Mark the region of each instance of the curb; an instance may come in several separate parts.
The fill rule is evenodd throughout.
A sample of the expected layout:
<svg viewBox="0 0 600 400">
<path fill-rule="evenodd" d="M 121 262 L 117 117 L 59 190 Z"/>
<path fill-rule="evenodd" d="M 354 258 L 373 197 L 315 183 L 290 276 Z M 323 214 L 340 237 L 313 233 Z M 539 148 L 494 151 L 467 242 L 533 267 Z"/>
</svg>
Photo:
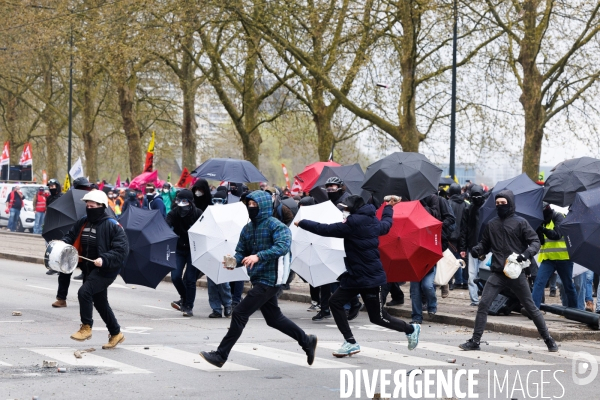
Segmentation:
<svg viewBox="0 0 600 400">
<path fill-rule="evenodd" d="M 37 234 L 21 232 L 11 232 L 7 230 L 0 229 L 0 234 L 6 235 L 19 236 L 25 236 L 29 238 L 39 238 L 43 239 L 41 235 Z"/>
<path fill-rule="evenodd" d="M 6 259 L 8 260 L 24 262 L 36 264 L 40 264 L 44 265 L 44 258 L 40 257 L 26 256 L 9 253 L 0 253 L 0 259 Z"/>
</svg>

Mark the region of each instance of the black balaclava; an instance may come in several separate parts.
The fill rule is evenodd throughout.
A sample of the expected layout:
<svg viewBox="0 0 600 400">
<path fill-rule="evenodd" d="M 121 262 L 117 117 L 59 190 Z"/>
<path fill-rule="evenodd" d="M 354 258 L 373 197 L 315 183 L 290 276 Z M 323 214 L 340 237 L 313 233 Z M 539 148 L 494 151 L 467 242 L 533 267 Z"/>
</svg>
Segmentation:
<svg viewBox="0 0 600 400">
<path fill-rule="evenodd" d="M 49 189 L 51 195 L 54 196 L 58 194 L 59 190 L 56 186 L 55 188 Z"/>
<path fill-rule="evenodd" d="M 332 201 L 335 205 L 339 199 L 344 193 L 344 192 L 341 188 L 334 192 L 327 192 L 328 199 Z"/>
<path fill-rule="evenodd" d="M 552 219 L 552 217 L 554 212 L 550 206 L 546 206 L 543 211 L 544 223 L 545 224 L 549 224 Z"/>
<path fill-rule="evenodd" d="M 253 221 L 256 219 L 260 211 L 258 206 L 254 207 L 247 207 L 250 220 Z"/>
<path fill-rule="evenodd" d="M 511 207 L 510 202 L 506 204 L 496 205 L 496 208 L 498 216 L 502 219 L 504 219 L 509 215 L 511 211 Z M 496 199 L 500 198 L 502 197 L 496 197 Z"/>
<path fill-rule="evenodd" d="M 94 208 L 86 208 L 86 210 L 87 220 L 91 223 L 95 223 L 102 219 L 105 213 L 106 207 L 103 205 L 102 207 Z"/>
<path fill-rule="evenodd" d="M 484 191 L 483 193 L 483 188 L 479 185 L 475 184 L 471 186 L 470 195 L 470 199 L 473 204 L 477 207 L 479 207 L 483 205 L 485 201 L 485 198 L 483 197 Z"/>
</svg>

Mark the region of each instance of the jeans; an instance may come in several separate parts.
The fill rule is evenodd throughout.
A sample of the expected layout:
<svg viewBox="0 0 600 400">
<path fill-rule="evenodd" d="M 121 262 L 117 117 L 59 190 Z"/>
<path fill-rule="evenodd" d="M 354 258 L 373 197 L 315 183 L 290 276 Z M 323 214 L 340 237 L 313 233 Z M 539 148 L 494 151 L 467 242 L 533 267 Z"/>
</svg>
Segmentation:
<svg viewBox="0 0 600 400">
<path fill-rule="evenodd" d="M 468 283 L 468 277 L 467 280 L 464 280 L 463 276 L 463 272 L 464 272 L 463 268 L 459 268 L 456 272 L 454 276 L 454 285 L 461 285 L 465 283 Z"/>
<path fill-rule="evenodd" d="M 58 278 L 58 286 L 57 297 L 56 295 L 57 300 L 66 300 L 67 298 L 69 288 L 72 274 L 67 274 L 60 272 L 59 271 Z"/>
<path fill-rule="evenodd" d="M 232 296 L 230 287 L 229 283 L 215 284 L 211 279 L 207 277 L 208 288 L 209 304 L 212 310 L 217 313 L 222 314 L 223 305 L 226 308 L 231 307 L 232 303 Z"/>
<path fill-rule="evenodd" d="M 434 266 L 420 282 L 410 282 L 410 295 L 412 306 L 412 320 L 419 323 L 423 321 L 422 308 L 422 294 L 424 294 L 427 302 L 427 310 L 429 313 L 433 313 L 437 312 L 437 300 L 435 287 L 433 282 L 434 282 L 436 267 Z"/>
<path fill-rule="evenodd" d="M 585 294 L 585 300 L 586 302 L 591 301 L 593 301 L 592 292 L 593 290 L 592 285 L 593 287 L 594 272 L 589 270 L 584 273 L 586 281 L 585 282 L 585 289 L 586 287 Z"/>
<path fill-rule="evenodd" d="M 93 326 L 93 308 L 95 308 L 108 328 L 109 333 L 113 336 L 120 333 L 120 327 L 108 302 L 107 295 L 107 288 L 113 283 L 116 278 L 108 278 L 101 275 L 99 269 L 94 269 L 88 275 L 84 275 L 83 279 L 83 283 L 78 292 L 78 296 L 80 307 L 80 311 L 81 323 Z"/>
<path fill-rule="evenodd" d="M 585 310 L 585 272 L 571 279 L 575 287 L 576 295 L 576 308 L 580 310 Z M 568 298 L 567 298 L 562 280 L 559 275 L 557 281 L 557 285 L 559 289 L 560 293 L 561 302 L 563 306 L 569 306 Z"/>
<path fill-rule="evenodd" d="M 400 332 L 409 333 L 413 333 L 413 327 L 405 322 L 389 315 L 383 306 L 381 291 L 381 287 L 354 289 L 344 289 L 340 287 L 333 294 L 330 299 L 330 303 L 331 311 L 337 326 L 344 337 L 346 341 L 354 338 L 344 309 L 344 305 L 356 298 L 359 293 L 363 300 L 369 316 L 370 322 L 374 324 Z"/>
<path fill-rule="evenodd" d="M 238 305 L 233 310 L 230 326 L 227 333 L 221 342 L 217 350 L 223 359 L 227 359 L 231 350 L 241 335 L 251 315 L 260 309 L 263 316 L 268 326 L 276 329 L 296 340 L 303 349 L 308 345 L 308 337 L 302 329 L 282 314 L 277 302 L 277 293 L 281 288 L 264 285 L 257 282 Z"/>
<path fill-rule="evenodd" d="M 569 307 L 577 307 L 577 302 L 576 291 L 571 279 L 573 272 L 573 262 L 568 260 L 545 260 L 540 264 L 533 288 L 532 297 L 535 305 L 538 309 L 540 307 L 546 284 L 555 271 L 557 272 L 563 282 L 566 282 L 565 289 L 568 301 Z"/>
<path fill-rule="evenodd" d="M 469 294 L 471 302 L 477 304 L 479 303 L 478 288 L 474 281 L 478 276 L 480 265 L 484 262 L 476 258 L 475 258 L 470 255 L 470 251 L 468 251 L 468 273 L 469 277 L 468 280 L 468 284 Z"/>
<path fill-rule="evenodd" d="M 557 287 L 556 284 L 558 276 L 559 275 L 555 273 L 553 274 L 552 274 L 549 280 L 549 285 L 551 292 L 552 290 L 556 291 Z"/>
<path fill-rule="evenodd" d="M 473 336 L 473 340 L 479 343 L 486 325 L 488 314 L 488 310 L 499 293 L 504 289 L 508 289 L 513 292 L 532 319 L 537 328 L 539 333 L 544 340 L 550 336 L 542 314 L 536 306 L 533 301 L 529 284 L 524 273 L 521 273 L 517 279 L 510 279 L 501 272 L 491 274 L 484 287 L 477 311 Z"/>
<path fill-rule="evenodd" d="M 42 232 L 43 225 L 45 216 L 45 212 L 36 212 L 35 215 L 35 219 L 33 231 L 34 234 L 41 234 Z"/>
<path fill-rule="evenodd" d="M 17 227 L 17 222 L 20 217 L 20 215 L 21 209 L 11 208 L 10 211 L 8 224 L 8 228 L 11 232 L 15 232 Z"/>
<path fill-rule="evenodd" d="M 232 282 L 229 282 L 229 284 L 231 292 L 232 299 L 232 303 L 237 304 L 241 302 L 244 286 L 244 281 L 236 281 Z"/>
<path fill-rule="evenodd" d="M 192 310 L 194 304 L 196 293 L 196 284 L 200 271 L 196 268 L 192 266 L 191 253 L 192 252 L 183 250 L 177 249 L 176 254 L 176 269 L 171 271 L 171 278 L 173 283 L 181 298 L 183 307 Z"/>
<path fill-rule="evenodd" d="M 388 293 L 391 294 L 392 301 L 397 301 L 404 302 L 404 293 L 400 287 L 398 282 L 390 282 L 381 286 L 381 295 L 382 303 L 385 305 L 387 298 Z"/>
</svg>

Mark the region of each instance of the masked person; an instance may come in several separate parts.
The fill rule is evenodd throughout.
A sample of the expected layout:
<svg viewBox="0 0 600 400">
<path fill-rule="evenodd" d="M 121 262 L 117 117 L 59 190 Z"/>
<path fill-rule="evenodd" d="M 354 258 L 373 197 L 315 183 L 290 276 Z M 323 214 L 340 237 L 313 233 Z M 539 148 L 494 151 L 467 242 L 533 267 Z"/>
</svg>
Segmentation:
<svg viewBox="0 0 600 400">
<path fill-rule="evenodd" d="M 481 241 L 471 249 L 470 253 L 473 258 L 484 257 L 488 252 L 492 251 L 491 274 L 484 287 L 477 311 L 473 336 L 465 343 L 458 346 L 464 350 L 480 350 L 480 341 L 486 325 L 488 309 L 501 291 L 507 289 L 513 292 L 535 324 L 540 335 L 546 344 L 550 352 L 558 352 L 558 347 L 549 333 L 542 314 L 533 302 L 531 291 L 526 276 L 527 271 L 523 270 L 517 279 L 511 279 L 505 275 L 503 271 L 506 260 L 512 253 L 518 254 L 517 262 L 522 262 L 534 256 L 540 250 L 540 242 L 538 236 L 525 219 L 515 214 L 515 205 L 513 192 L 509 190 L 504 190 L 495 195 L 496 209 L 498 216 L 489 221 L 483 231 Z"/>
<path fill-rule="evenodd" d="M 108 199 L 108 204 L 109 208 L 111 208 L 116 215 L 116 213 L 115 209 L 116 205 L 115 201 L 116 201 L 117 196 L 112 190 L 110 191 L 109 191 L 107 195 Z"/>
<path fill-rule="evenodd" d="M 376 217 L 376 208 L 370 204 L 366 204 L 360 195 L 348 196 L 342 206 L 349 214 L 345 222 L 330 224 L 321 224 L 315 221 L 303 220 L 294 223 L 299 227 L 320 236 L 342 238 L 346 255 L 344 262 L 347 270 L 338 278 L 340 285 L 330 298 L 329 305 L 337 326 L 345 339 L 341 348 L 332 354 L 337 357 L 349 356 L 360 352 L 360 347 L 353 335 L 343 306 L 359 294 L 364 301 L 371 323 L 406 334 L 410 351 L 417 347 L 421 327 L 417 324 L 410 325 L 403 321 L 390 316 L 384 308 L 381 299 L 381 286 L 386 284 L 386 276 L 380 258 L 378 237 L 388 233 L 392 225 L 393 207 L 397 202 L 392 199 L 384 208 L 381 221 Z"/>
<path fill-rule="evenodd" d="M 339 206 L 339 204 L 343 204 L 345 200 L 349 195 L 343 188 L 344 183 L 340 178 L 336 177 L 331 177 L 327 179 L 325 186 L 328 198 L 332 203 L 342 211 L 343 211 L 343 207 Z"/>
<path fill-rule="evenodd" d="M 174 204 L 177 192 L 176 189 L 169 183 L 167 182 L 163 184 L 160 194 L 159 194 L 163 201 L 165 208 L 166 213 L 170 212 Z"/>
<path fill-rule="evenodd" d="M 124 205 L 126 200 L 126 191 L 125 189 L 121 189 L 119 190 L 119 194 L 115 199 L 115 214 L 116 216 L 120 216 L 122 214 Z"/>
<path fill-rule="evenodd" d="M 267 325 L 278 330 L 296 340 L 306 353 L 308 366 L 313 364 L 317 342 L 317 337 L 313 335 L 308 335 L 297 325 L 282 314 L 277 302 L 277 294 L 287 278 L 284 268 L 279 267 L 279 259 L 290 251 L 291 241 L 291 233 L 288 227 L 276 219 L 272 217 L 272 200 L 270 194 L 263 191 L 255 191 L 248 194 L 245 198 L 247 204 L 250 221 L 242 230 L 236 249 L 235 257 L 238 267 L 247 267 L 252 287 L 245 297 L 233 310 L 231 322 L 229 329 L 216 351 L 207 352 L 203 351 L 199 354 L 209 363 L 220 368 L 226 362 L 231 350 L 241 335 L 251 315 L 260 309 Z"/>
<path fill-rule="evenodd" d="M 81 325 L 79 331 L 70 336 L 72 340 L 83 341 L 91 339 L 93 322 L 93 307 L 97 310 L 109 331 L 109 342 L 101 347 L 107 349 L 113 348 L 125 340 L 107 298 L 107 289 L 113 283 L 127 259 L 129 251 L 127 236 L 122 228 L 115 219 L 111 218 L 107 212 L 108 204 L 108 199 L 105 193 L 99 190 L 92 190 L 81 199 L 86 202 L 86 216 L 78 221 L 62 239 L 65 243 L 73 245 L 81 256 L 95 261 L 82 260 L 79 265 L 83 272 L 83 283 L 78 292 L 80 308 Z"/>
<path fill-rule="evenodd" d="M 62 196 L 62 192 L 60 184 L 57 180 L 52 178 L 48 182 L 48 186 L 50 194 L 46 201 L 46 207 L 48 207 L 55 201 Z M 59 272 L 52 270 L 48 270 L 45 275 L 50 275 L 59 274 Z M 66 306 L 66 301 L 65 304 Z"/>
<path fill-rule="evenodd" d="M 125 212 L 127 208 L 132 207 L 140 208 L 142 207 L 138 199 L 137 200 L 137 195 L 135 191 L 131 190 L 127 193 L 127 197 L 122 207 L 121 212 L 123 213 Z"/>
<path fill-rule="evenodd" d="M 208 206 L 213 205 L 211 192 L 207 180 L 203 178 L 198 178 L 194 184 L 191 190 L 194 195 L 194 203 L 199 210 L 205 211 Z"/>
<path fill-rule="evenodd" d="M 144 208 L 151 210 L 158 210 L 165 219 L 166 215 L 166 209 L 162 197 L 158 193 L 154 184 L 150 183 L 146 185 L 145 193 L 146 193 L 144 200 Z"/>
<path fill-rule="evenodd" d="M 177 242 L 176 255 L 176 269 L 171 271 L 171 279 L 177 291 L 180 296 L 179 300 L 171 302 L 172 307 L 183 312 L 183 317 L 193 317 L 193 309 L 196 293 L 196 284 L 200 271 L 192 265 L 191 252 L 189 241 L 188 231 L 200 217 L 203 212 L 194 205 L 192 192 L 188 189 L 184 189 L 179 192 L 175 201 L 177 207 L 173 208 L 167 215 L 165 221 L 179 237 Z"/>
</svg>

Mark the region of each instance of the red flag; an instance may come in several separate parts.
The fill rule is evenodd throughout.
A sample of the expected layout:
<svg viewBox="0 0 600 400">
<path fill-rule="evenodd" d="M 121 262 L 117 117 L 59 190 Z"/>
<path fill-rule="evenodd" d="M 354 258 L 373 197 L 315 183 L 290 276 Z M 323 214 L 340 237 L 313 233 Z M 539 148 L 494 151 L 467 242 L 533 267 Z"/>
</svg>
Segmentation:
<svg viewBox="0 0 600 400">
<path fill-rule="evenodd" d="M 10 163 L 10 159 L 9 152 L 10 142 L 6 141 L 4 144 L 4 145 L 0 161 L 0 166 L 7 165 L 7 167 Z"/>
<path fill-rule="evenodd" d="M 154 154 L 155 138 L 155 134 L 156 133 L 152 132 L 152 137 L 147 150 L 144 168 L 143 172 L 152 172 L 153 170 L 153 158 Z"/>
<path fill-rule="evenodd" d="M 120 174 L 118 174 L 115 185 L 117 187 L 121 187 L 121 183 Z"/>
<path fill-rule="evenodd" d="M 302 191 L 302 187 L 301 182 L 297 179 L 299 178 L 295 177 L 293 186 L 292 187 L 290 191 L 293 196 L 297 195 Z"/>
<path fill-rule="evenodd" d="M 98 186 L 98 190 L 103 190 L 105 184 L 103 183 L 105 182 L 101 182 Z"/>
<path fill-rule="evenodd" d="M 184 168 L 181 175 L 179 180 L 175 186 L 183 188 L 188 186 L 191 182 L 193 178 L 190 174 L 187 168 Z"/>
<path fill-rule="evenodd" d="M 19 163 L 21 165 L 32 165 L 32 162 L 31 147 L 29 142 L 26 142 L 24 146 L 22 154 Z"/>
<path fill-rule="evenodd" d="M 287 169 L 285 165 L 285 164 L 281 163 L 284 175 L 286 182 L 286 187 L 289 188 L 291 187 L 290 182 L 290 181 Z"/>
</svg>

